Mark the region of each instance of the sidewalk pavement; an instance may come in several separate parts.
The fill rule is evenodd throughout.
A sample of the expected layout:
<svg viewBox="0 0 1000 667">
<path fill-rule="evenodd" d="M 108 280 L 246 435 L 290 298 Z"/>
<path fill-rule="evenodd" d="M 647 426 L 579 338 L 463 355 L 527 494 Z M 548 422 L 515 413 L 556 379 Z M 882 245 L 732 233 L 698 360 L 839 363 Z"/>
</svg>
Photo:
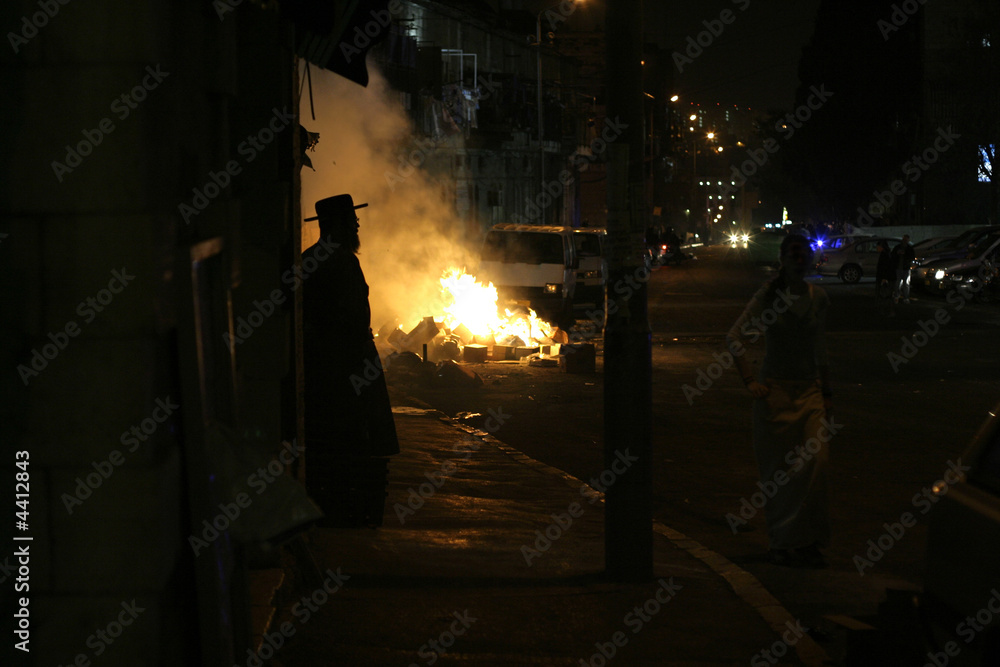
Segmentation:
<svg viewBox="0 0 1000 667">
<path fill-rule="evenodd" d="M 655 579 L 641 584 L 614 584 L 603 578 L 603 504 L 581 480 L 529 458 L 482 431 L 460 425 L 431 409 L 398 407 L 394 409 L 402 452 L 392 459 L 384 525 L 377 529 L 312 528 L 308 546 L 326 577 L 325 588 L 298 591 L 271 624 L 269 644 L 279 648 L 259 652 L 281 667 L 340 665 L 478 665 L 823 665 L 826 655 L 754 577 L 668 527 L 656 524 L 654 537 Z M 256 664 L 251 657 L 238 664 Z"/>
</svg>

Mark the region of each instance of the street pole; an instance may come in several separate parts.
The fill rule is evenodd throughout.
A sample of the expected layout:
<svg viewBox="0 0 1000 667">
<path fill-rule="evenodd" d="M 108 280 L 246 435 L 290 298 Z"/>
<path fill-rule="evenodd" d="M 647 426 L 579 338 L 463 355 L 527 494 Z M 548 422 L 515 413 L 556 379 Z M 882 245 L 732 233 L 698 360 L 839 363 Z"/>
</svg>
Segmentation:
<svg viewBox="0 0 1000 667">
<path fill-rule="evenodd" d="M 691 206 L 693 212 L 697 203 L 697 149 L 698 151 L 697 142 L 697 135 L 692 135 L 692 148 L 693 162 L 692 175 L 691 198 Z"/>
<path fill-rule="evenodd" d="M 542 84 L 542 54 L 541 31 L 541 19 L 542 13 L 538 12 L 536 19 L 536 38 L 537 60 L 537 113 L 540 166 L 540 183 L 539 198 L 545 191 L 545 154 L 543 142 L 544 130 L 544 118 Z M 543 218 L 541 222 L 546 222 L 543 212 Z"/>
<path fill-rule="evenodd" d="M 646 581 L 653 577 L 651 410 L 651 335 L 647 306 L 647 283 L 649 275 L 643 260 L 646 208 L 644 194 L 644 114 L 641 65 L 642 57 L 642 0 L 608 0 L 606 14 L 608 97 L 607 120 L 623 127 L 623 134 L 608 145 L 608 208 L 607 231 L 610 248 L 604 348 L 604 473 L 601 480 L 605 497 L 605 571 L 609 578 L 617 582 Z"/>
</svg>

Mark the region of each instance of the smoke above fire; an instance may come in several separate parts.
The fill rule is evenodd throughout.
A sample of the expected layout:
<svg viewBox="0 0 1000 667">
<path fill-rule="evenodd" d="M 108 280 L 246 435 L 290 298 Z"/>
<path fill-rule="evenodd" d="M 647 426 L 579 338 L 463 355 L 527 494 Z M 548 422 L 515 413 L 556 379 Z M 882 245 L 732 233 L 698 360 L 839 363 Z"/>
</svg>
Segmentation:
<svg viewBox="0 0 1000 667">
<path fill-rule="evenodd" d="M 416 133 L 403 106 L 402 97 L 370 63 L 370 83 L 365 88 L 323 69 L 311 68 L 313 120 L 310 110 L 309 86 L 304 84 L 300 102 L 300 124 L 309 131 L 320 134 L 319 144 L 308 155 L 316 171 L 302 167 L 302 218 L 312 217 L 317 200 L 340 194 L 351 194 L 356 204 L 369 203 L 367 208 L 359 209 L 361 249 L 358 256 L 370 288 L 372 324 L 376 330 L 395 319 L 407 331 L 424 317 L 442 315 L 445 307 L 440 280 L 451 266 L 474 271 L 481 229 L 471 227 L 454 213 L 455 183 L 450 176 L 442 178 L 422 167 L 434 154 L 433 146 L 448 146 L 448 140 L 434 142 Z M 303 222 L 302 247 L 307 248 L 319 239 L 318 222 Z M 306 81 L 304 66 L 301 81 Z"/>
</svg>

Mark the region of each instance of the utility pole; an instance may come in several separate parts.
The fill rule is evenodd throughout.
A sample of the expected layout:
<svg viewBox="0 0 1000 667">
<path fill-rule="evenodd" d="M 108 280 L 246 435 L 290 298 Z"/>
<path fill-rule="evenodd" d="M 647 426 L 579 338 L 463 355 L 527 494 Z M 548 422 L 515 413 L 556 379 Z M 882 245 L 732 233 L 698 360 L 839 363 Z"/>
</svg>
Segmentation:
<svg viewBox="0 0 1000 667">
<path fill-rule="evenodd" d="M 539 12 L 536 17 L 536 45 L 537 67 L 537 112 L 540 176 L 540 183 L 539 198 L 545 191 L 545 163 L 543 86 L 542 46 L 541 37 L 541 17 L 543 12 Z M 542 224 L 547 222 L 543 214 Z"/>
<path fill-rule="evenodd" d="M 646 213 L 644 193 L 644 110 L 642 84 L 642 0 L 608 0 L 606 14 L 608 96 L 607 121 L 624 127 L 623 133 L 608 144 L 608 237 L 610 248 L 604 348 L 604 457 L 607 485 L 605 489 L 605 573 L 614 581 L 644 581 L 653 578 L 653 562 L 651 444 L 651 331 L 648 319 L 647 296 L 648 270 L 644 264 Z"/>
</svg>

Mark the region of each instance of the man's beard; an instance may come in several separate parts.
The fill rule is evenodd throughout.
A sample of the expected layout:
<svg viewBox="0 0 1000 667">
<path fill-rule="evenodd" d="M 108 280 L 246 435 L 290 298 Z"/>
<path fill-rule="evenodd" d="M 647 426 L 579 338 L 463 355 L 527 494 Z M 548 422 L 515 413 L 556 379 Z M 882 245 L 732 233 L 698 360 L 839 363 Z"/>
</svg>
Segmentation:
<svg viewBox="0 0 1000 667">
<path fill-rule="evenodd" d="M 357 254 L 360 247 L 360 239 L 357 230 L 330 230 L 324 236 L 338 246 Z"/>
</svg>

